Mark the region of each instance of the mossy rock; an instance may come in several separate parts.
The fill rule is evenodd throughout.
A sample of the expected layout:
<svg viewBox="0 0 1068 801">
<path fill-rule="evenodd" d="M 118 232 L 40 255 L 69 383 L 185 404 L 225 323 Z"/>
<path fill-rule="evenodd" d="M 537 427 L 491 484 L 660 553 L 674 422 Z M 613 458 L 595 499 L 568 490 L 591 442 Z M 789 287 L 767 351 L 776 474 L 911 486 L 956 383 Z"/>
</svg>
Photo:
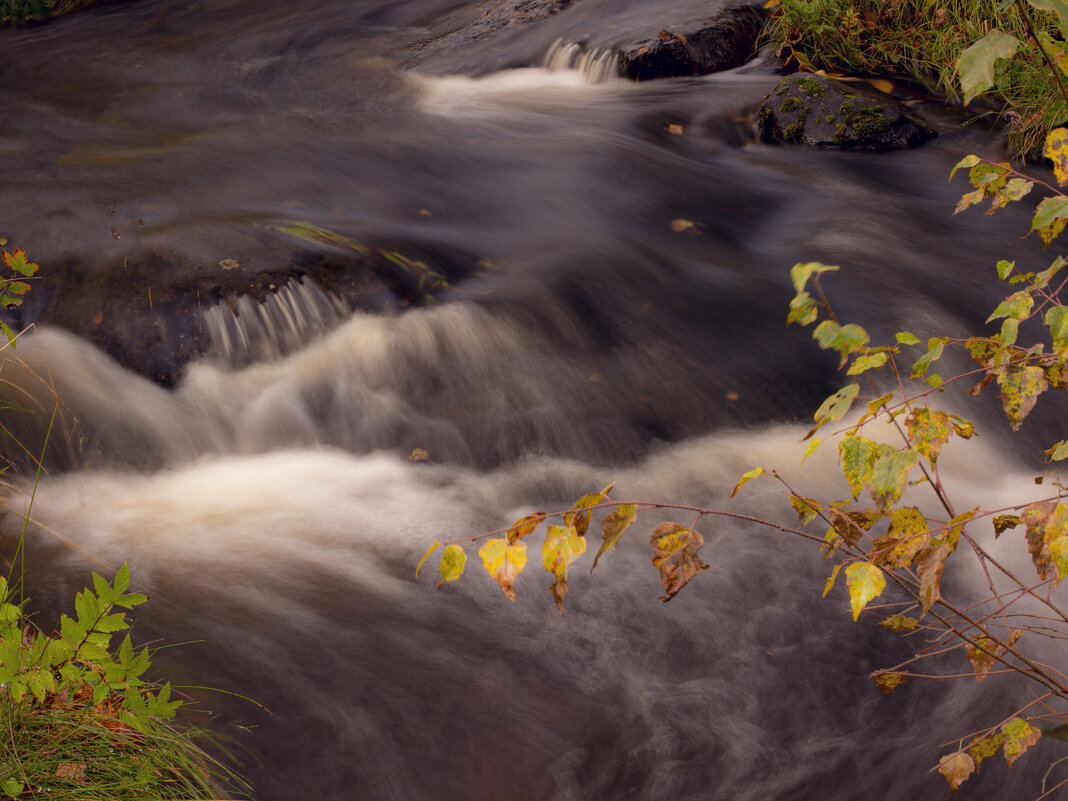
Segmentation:
<svg viewBox="0 0 1068 801">
<path fill-rule="evenodd" d="M 884 151 L 908 148 L 921 144 L 936 135 L 930 126 L 909 108 L 888 96 L 859 89 L 819 75 L 798 73 L 783 80 L 765 100 L 756 117 L 759 135 L 764 142 L 775 143 L 804 144 L 812 146 L 852 150 Z"/>
</svg>

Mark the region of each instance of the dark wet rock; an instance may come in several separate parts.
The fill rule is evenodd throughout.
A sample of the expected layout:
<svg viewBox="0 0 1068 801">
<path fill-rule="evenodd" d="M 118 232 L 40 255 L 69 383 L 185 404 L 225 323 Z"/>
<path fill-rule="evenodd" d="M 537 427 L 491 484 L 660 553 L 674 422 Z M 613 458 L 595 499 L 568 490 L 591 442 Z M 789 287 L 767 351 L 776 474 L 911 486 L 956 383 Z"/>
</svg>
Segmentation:
<svg viewBox="0 0 1068 801">
<path fill-rule="evenodd" d="M 793 143 L 850 150 L 884 151 L 908 148 L 921 144 L 937 134 L 924 120 L 905 105 L 885 95 L 810 73 L 796 73 L 783 80 L 759 109 L 757 123 L 761 140 L 771 143 Z"/>
<path fill-rule="evenodd" d="M 745 63 L 753 53 L 763 27 L 765 15 L 761 8 L 751 5 L 736 5 L 724 9 L 714 16 L 679 29 L 661 30 L 657 36 L 625 47 L 620 54 L 620 74 L 637 81 L 668 77 L 703 75 L 736 67 Z"/>
</svg>

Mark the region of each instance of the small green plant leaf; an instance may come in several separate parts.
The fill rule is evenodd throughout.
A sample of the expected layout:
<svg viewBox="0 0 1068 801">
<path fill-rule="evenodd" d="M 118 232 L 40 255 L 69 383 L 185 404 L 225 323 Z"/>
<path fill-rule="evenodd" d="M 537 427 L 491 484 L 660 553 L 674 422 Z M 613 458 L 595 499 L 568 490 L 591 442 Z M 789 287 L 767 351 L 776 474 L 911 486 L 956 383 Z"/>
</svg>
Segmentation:
<svg viewBox="0 0 1068 801">
<path fill-rule="evenodd" d="M 562 614 L 564 598 L 568 591 L 567 572 L 569 566 L 580 556 L 585 553 L 587 546 L 586 538 L 577 532 L 573 526 L 550 526 L 547 531 L 542 550 L 544 568 L 554 576 L 554 582 L 550 589 L 560 614 Z"/>
<path fill-rule="evenodd" d="M 29 262 L 25 251 L 22 247 L 13 252 L 4 251 L 2 257 L 5 264 L 14 271 L 25 277 L 29 277 L 35 274 L 39 269 L 39 265 Z"/>
<path fill-rule="evenodd" d="M 872 469 L 872 473 L 867 486 L 873 498 L 880 510 L 886 511 L 899 500 L 907 484 L 910 471 L 918 464 L 919 454 L 911 449 L 901 451 L 889 445 L 879 445 L 879 454 Z"/>
<path fill-rule="evenodd" d="M 767 472 L 763 468 L 758 466 L 746 472 L 740 479 L 736 485 L 730 496 L 732 498 L 736 496 L 741 488 L 751 480 L 765 474 Z"/>
<path fill-rule="evenodd" d="M 960 785 L 975 772 L 976 766 L 975 762 L 971 755 L 962 751 L 942 758 L 939 765 L 939 772 L 946 780 L 952 792 L 956 792 Z"/>
<path fill-rule="evenodd" d="M 1055 176 L 1059 185 L 1064 186 L 1068 181 L 1068 129 L 1062 128 L 1055 128 L 1047 134 L 1042 155 L 1051 160 L 1054 170 Z"/>
<path fill-rule="evenodd" d="M 860 613 L 869 602 L 879 596 L 885 588 L 886 580 L 882 570 L 869 562 L 855 562 L 846 567 L 845 571 L 853 618 L 854 622 L 858 620 Z"/>
<path fill-rule="evenodd" d="M 603 542 L 598 552 L 595 556 L 591 572 L 596 568 L 600 556 L 614 549 L 618 543 L 622 535 L 636 519 L 637 513 L 637 506 L 632 503 L 620 503 L 613 512 L 605 516 L 602 521 L 603 533 Z"/>
<path fill-rule="evenodd" d="M 887 363 L 888 357 L 885 352 L 879 352 L 874 354 L 858 356 L 850 366 L 847 371 L 847 375 L 857 375 L 873 369 L 878 369 Z"/>
<path fill-rule="evenodd" d="M 850 355 L 863 349 L 870 339 L 864 328 L 854 324 L 848 324 L 843 326 L 832 320 L 823 320 L 813 332 L 813 337 L 822 349 L 827 350 L 832 349 L 837 350 L 841 354 L 840 367 L 845 365 Z"/>
<path fill-rule="evenodd" d="M 872 470 L 879 455 L 879 445 L 871 440 L 855 435 L 848 435 L 840 442 L 839 449 L 842 469 L 850 488 L 853 499 L 856 500 L 870 481 Z"/>
<path fill-rule="evenodd" d="M 977 155 L 967 155 L 958 162 L 952 169 L 949 175 L 949 179 L 950 181 L 959 169 L 969 169 L 979 164 L 981 160 Z M 909 344 L 917 344 L 915 343 L 906 343 Z"/>
<path fill-rule="evenodd" d="M 1015 54 L 1020 44 L 1018 39 L 996 28 L 962 52 L 957 64 L 960 75 L 965 104 L 969 103 L 975 96 L 993 87 L 995 63 L 999 60 L 1009 58 Z"/>
<path fill-rule="evenodd" d="M 911 373 L 911 378 L 916 379 L 925 375 L 931 364 L 942 356 L 946 338 L 933 338 L 928 341 L 928 352 L 919 358 L 913 366 Z"/>
<path fill-rule="evenodd" d="M 1038 742 L 1041 737 L 1041 731 L 1022 718 L 1016 717 L 1011 720 L 1002 727 L 1001 732 L 1004 738 L 1003 754 L 1010 767 L 1028 748 Z"/>
<path fill-rule="evenodd" d="M 1049 386 L 1043 368 L 1035 366 L 1023 366 L 1021 367 L 1011 367 L 998 374 L 997 380 L 1001 390 L 1001 398 L 1004 411 L 1014 432 L 1019 430 L 1023 421 L 1035 406 L 1038 398 Z"/>
<path fill-rule="evenodd" d="M 510 600 L 514 601 L 516 596 L 514 584 L 516 579 L 525 567 L 527 562 L 526 543 L 521 541 L 511 544 L 505 538 L 494 538 L 486 541 L 479 550 L 478 554 L 491 578 L 498 583 L 504 593 Z"/>
<path fill-rule="evenodd" d="M 1012 294 L 1000 303 L 986 321 L 988 323 L 996 319 L 1007 317 L 1017 320 L 1024 320 L 1030 314 L 1034 301 L 1029 291 L 1021 291 Z"/>
<path fill-rule="evenodd" d="M 898 332 L 895 336 L 898 344 L 907 345 L 913 345 L 920 344 L 921 340 L 914 335 L 908 332 Z"/>
<path fill-rule="evenodd" d="M 787 325 L 797 323 L 804 327 L 815 321 L 818 317 L 818 305 L 808 292 L 801 291 L 791 301 L 789 307 L 790 310 L 787 317 Z"/>
<path fill-rule="evenodd" d="M 467 556 L 462 547 L 458 545 L 453 544 L 447 546 L 442 554 L 439 566 L 439 572 L 441 576 L 441 581 L 437 586 L 438 590 L 446 583 L 459 579 L 463 573 L 467 560 Z"/>
<path fill-rule="evenodd" d="M 948 441 L 951 430 L 950 418 L 946 413 L 928 408 L 915 408 L 906 420 L 906 427 L 908 431 L 908 438 L 913 447 L 933 464 L 937 459 L 944 444 Z"/>
<path fill-rule="evenodd" d="M 1061 363 L 1068 363 L 1068 308 L 1061 306 L 1053 306 L 1047 310 L 1044 321 L 1050 332 L 1052 347 Z"/>
<path fill-rule="evenodd" d="M 860 390 L 859 384 L 853 383 L 839 390 L 824 401 L 814 414 L 814 418 L 817 423 L 839 420 L 848 412 Z"/>
<path fill-rule="evenodd" d="M 1035 211 L 1030 232 L 1038 231 L 1044 245 L 1048 246 L 1063 230 L 1068 219 L 1068 196 L 1054 196 L 1046 198 L 1040 202 Z"/>
<path fill-rule="evenodd" d="M 826 265 L 819 262 L 810 262 L 806 263 L 797 263 L 791 269 L 790 273 L 795 292 L 800 293 L 805 290 L 807 283 L 811 276 L 820 274 L 831 271 L 837 271 L 841 268 L 837 266 Z"/>
<path fill-rule="evenodd" d="M 21 782 L 13 778 L 8 778 L 0 785 L 0 789 L 9 797 L 16 800 L 23 792 L 26 786 Z"/>
<path fill-rule="evenodd" d="M 999 280 L 1004 281 L 1011 273 L 1015 266 L 1015 261 L 999 260 L 996 265 L 996 269 Z"/>
<path fill-rule="evenodd" d="M 671 522 L 663 522 L 656 528 L 649 539 L 655 553 L 652 562 L 659 570 L 662 585 L 665 589 L 665 595 L 659 599 L 663 602 L 670 601 L 691 579 L 708 568 L 698 555 L 698 550 L 703 544 L 704 540 L 700 533 L 693 529 Z"/>
</svg>

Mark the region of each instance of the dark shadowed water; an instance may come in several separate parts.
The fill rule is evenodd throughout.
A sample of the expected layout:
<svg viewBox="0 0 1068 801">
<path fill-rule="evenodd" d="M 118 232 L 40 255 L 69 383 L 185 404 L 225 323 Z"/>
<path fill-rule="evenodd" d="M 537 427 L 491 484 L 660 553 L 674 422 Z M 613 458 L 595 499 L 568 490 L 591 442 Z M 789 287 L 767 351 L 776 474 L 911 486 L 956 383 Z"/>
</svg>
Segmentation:
<svg viewBox="0 0 1068 801">
<path fill-rule="evenodd" d="M 801 332 L 784 328 L 791 264 L 815 259 L 843 265 L 827 283 L 840 314 L 885 338 L 895 330 L 967 332 L 997 297 L 992 264 L 1006 255 L 1044 267 L 1052 256 L 1017 238 L 1028 228 L 1025 212 L 950 214 L 964 184 L 946 184 L 949 168 L 967 151 L 999 152 L 987 133 L 958 128 L 934 103 L 920 104 L 946 131 L 918 151 L 868 155 L 769 147 L 751 141 L 746 117 L 779 79 L 769 62 L 718 75 L 634 84 L 539 67 L 558 39 L 607 49 L 685 21 L 713 3 L 576 1 L 556 17 L 460 46 L 448 38 L 485 8 L 456 0 L 149 1 L 111 6 L 28 31 L 0 31 L 0 230 L 79 287 L 127 280 L 131 267 L 157 291 L 237 262 L 263 266 L 288 246 L 275 225 L 297 221 L 358 241 L 384 241 L 479 264 L 431 304 L 357 309 L 309 283 L 285 288 L 268 311 L 250 300 L 196 310 L 214 350 L 186 367 L 173 391 L 126 371 L 84 339 L 47 324 L 25 338 L 2 370 L 26 407 L 50 410 L 52 388 L 65 404 L 51 452 L 57 469 L 41 482 L 32 505 L 30 588 L 45 608 L 68 597 L 93 568 L 110 574 L 124 559 L 152 601 L 137 613 L 141 641 L 194 642 L 161 652 L 157 662 L 178 685 L 212 685 L 251 696 L 267 708 L 191 690 L 258 759 L 240 757 L 261 799 L 783 799 L 912 801 L 947 797 L 946 783 L 929 769 L 956 739 L 1012 711 L 1018 686 L 980 696 L 972 684 L 911 684 L 890 698 L 876 693 L 867 673 L 900 660 L 903 646 L 866 616 L 852 624 L 843 588 L 819 599 L 828 567 L 808 545 L 750 525 L 703 524 L 710 570 L 665 606 L 645 542 L 658 519 L 648 518 L 589 580 L 578 563 L 564 616 L 556 616 L 539 561 L 532 558 L 511 605 L 470 558 L 466 579 L 435 594 L 432 568 L 415 580 L 412 569 L 430 543 L 497 528 L 536 508 L 556 509 L 615 480 L 617 497 L 707 504 L 783 518 L 784 500 L 759 484 L 728 501 L 737 477 L 754 465 L 779 466 L 815 492 L 840 492 L 832 457 L 799 471 L 803 419 L 836 385 L 832 365 Z M 1005 425 L 990 424 L 981 442 L 953 455 L 961 508 L 1028 490 L 1031 475 L 1010 456 L 994 456 Z M 969 799 L 1034 797 L 1052 748 L 1025 758 L 1010 771 L 991 759 L 959 795 Z M 1047 445 L 1065 437 L 1055 416 L 1030 424 L 1031 440 Z M 138 267 L 146 253 L 170 254 L 158 274 Z M 22 438 L 34 450 L 41 426 L 22 420 Z M 427 449 L 428 463 L 407 461 L 413 448 Z M 46 314 L 49 294 L 26 300 Z M 966 592 L 977 576 L 952 578 Z"/>
</svg>

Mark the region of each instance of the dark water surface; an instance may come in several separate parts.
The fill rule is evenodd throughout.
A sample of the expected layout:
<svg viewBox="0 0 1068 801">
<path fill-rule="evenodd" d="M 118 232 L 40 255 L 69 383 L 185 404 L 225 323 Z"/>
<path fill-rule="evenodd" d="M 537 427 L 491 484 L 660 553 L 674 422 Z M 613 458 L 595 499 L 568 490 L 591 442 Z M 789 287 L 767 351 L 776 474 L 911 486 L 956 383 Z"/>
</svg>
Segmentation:
<svg viewBox="0 0 1068 801">
<path fill-rule="evenodd" d="M 172 391 L 123 369 L 82 338 L 46 325 L 23 340 L 2 375 L 47 410 L 52 386 L 65 404 L 52 455 L 57 469 L 39 487 L 32 507 L 31 589 L 44 606 L 65 599 L 95 569 L 111 573 L 124 558 L 151 601 L 136 617 L 142 641 L 197 642 L 161 652 L 157 662 L 177 684 L 212 685 L 252 696 L 272 711 L 194 691 L 259 756 L 243 761 L 260 799 L 940 799 L 949 792 L 932 767 L 944 742 L 1008 714 L 1023 691 L 1007 682 L 999 702 L 967 685 L 912 683 L 893 697 L 878 696 L 866 674 L 901 659 L 902 646 L 866 618 L 852 624 L 842 588 L 819 600 L 827 567 L 809 547 L 750 526 L 707 523 L 707 573 L 665 606 L 644 543 L 657 520 L 650 517 L 589 581 L 578 563 L 563 618 L 556 615 L 535 552 L 511 605 L 470 559 L 466 579 L 435 594 L 433 575 L 411 575 L 429 543 L 498 527 L 536 508 L 557 508 L 614 480 L 618 495 L 779 514 L 783 500 L 753 484 L 743 499 L 726 499 L 738 476 L 757 463 L 797 472 L 803 418 L 835 386 L 832 368 L 802 332 L 783 328 L 792 263 L 818 259 L 844 266 L 828 283 L 842 318 L 862 320 L 875 335 L 966 331 L 997 296 L 992 263 L 1007 255 L 1043 268 L 1050 258 L 1017 238 L 1028 228 L 1024 211 L 950 216 L 963 184 L 946 184 L 947 171 L 966 151 L 998 152 L 985 133 L 952 128 L 935 104 L 920 105 L 947 126 L 943 136 L 917 151 L 867 155 L 768 147 L 750 141 L 745 117 L 779 79 L 763 61 L 724 75 L 633 84 L 536 67 L 558 38 L 604 49 L 672 25 L 709 4 L 578 0 L 554 18 L 459 47 L 446 36 L 482 12 L 478 4 L 446 1 L 146 2 L 104 8 L 24 32 L 0 31 L 0 229 L 44 265 L 61 264 L 71 287 L 140 280 L 156 290 L 218 273 L 227 259 L 264 268 L 290 245 L 274 226 L 286 220 L 478 265 L 432 303 L 407 308 L 399 297 L 350 313 L 327 298 L 306 340 L 236 358 L 222 346 L 187 367 Z M 1006 457 L 995 472 L 966 452 L 957 457 L 955 490 L 966 505 L 1026 491 L 1030 475 Z M 1010 771 L 991 759 L 959 795 L 975 799 L 1033 797 L 1050 750 L 1028 756 Z M 840 491 L 831 454 L 799 478 L 814 492 Z M 1034 422 L 1033 438 L 1047 445 L 1063 437 L 1055 421 Z M 205 303 L 194 325 L 238 325 Z M 1001 430 L 993 425 L 971 453 L 994 454 Z M 50 296 L 44 289 L 26 301 L 44 314 Z M 413 447 L 429 451 L 429 463 L 406 461 Z M 158 273 L 137 265 L 165 252 Z M 284 309 L 263 318 L 289 326 Z M 978 577 L 953 577 L 965 591 Z"/>
</svg>

